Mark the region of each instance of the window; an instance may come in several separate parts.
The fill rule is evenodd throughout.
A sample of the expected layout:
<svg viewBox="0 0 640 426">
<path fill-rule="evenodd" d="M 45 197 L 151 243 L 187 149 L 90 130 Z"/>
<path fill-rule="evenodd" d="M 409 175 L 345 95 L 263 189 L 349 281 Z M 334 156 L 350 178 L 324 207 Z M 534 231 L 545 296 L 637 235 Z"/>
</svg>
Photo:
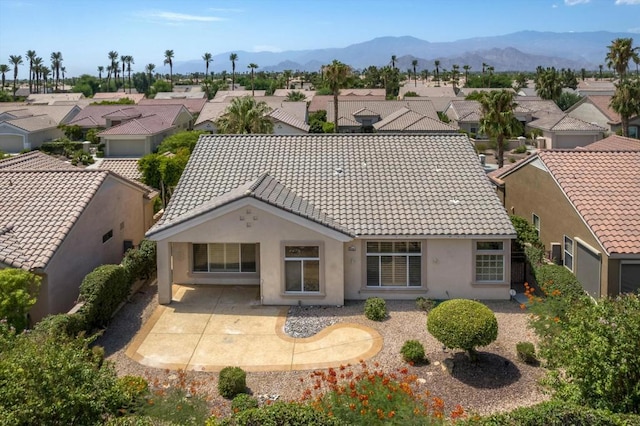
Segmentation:
<svg viewBox="0 0 640 426">
<path fill-rule="evenodd" d="M 102 236 L 102 242 L 105 243 L 109 241 L 113 236 L 113 230 L 110 230 Z"/>
<path fill-rule="evenodd" d="M 638 139 L 639 137 L 639 127 L 637 126 L 629 126 L 628 131 L 628 137 Z"/>
<path fill-rule="evenodd" d="M 371 241 L 366 244 L 367 279 L 366 285 L 370 287 L 417 287 L 421 286 L 421 264 L 422 260 L 421 243 L 413 241 L 404 241 L 400 242 L 384 241 L 379 242 Z"/>
<path fill-rule="evenodd" d="M 540 218 L 534 213 L 532 217 L 533 227 L 535 228 L 538 239 L 540 236 Z"/>
<path fill-rule="evenodd" d="M 564 236 L 564 264 L 569 270 L 573 271 L 573 241 L 570 237 Z"/>
<path fill-rule="evenodd" d="M 475 260 L 475 282 L 504 282 L 504 272 L 505 268 L 504 261 L 504 243 L 499 241 L 477 241 L 475 244 L 476 251 Z"/>
<path fill-rule="evenodd" d="M 193 244 L 193 272 L 229 272 L 234 273 L 247 272 L 252 273 L 257 271 L 256 260 L 256 244 L 224 243 L 212 243 L 208 244 Z"/>
<path fill-rule="evenodd" d="M 285 246 L 285 292 L 320 292 L 320 269 L 319 246 Z"/>
</svg>

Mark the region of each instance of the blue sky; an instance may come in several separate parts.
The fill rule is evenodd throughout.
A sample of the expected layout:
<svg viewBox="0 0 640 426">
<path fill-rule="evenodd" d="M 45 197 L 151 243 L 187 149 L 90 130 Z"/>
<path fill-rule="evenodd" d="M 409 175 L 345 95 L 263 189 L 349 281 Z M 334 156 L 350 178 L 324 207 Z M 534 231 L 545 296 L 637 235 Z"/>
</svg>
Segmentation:
<svg viewBox="0 0 640 426">
<path fill-rule="evenodd" d="M 328 0 L 152 0 L 0 0 L 0 63 L 8 63 L 8 56 L 15 53 L 23 56 L 31 48 L 48 63 L 51 51 L 62 52 L 68 75 L 77 75 L 84 72 L 95 73 L 98 65 L 108 65 L 107 54 L 111 49 L 134 57 L 136 70 L 142 70 L 146 63 L 154 63 L 161 69 L 165 49 L 174 49 L 176 61 L 199 59 L 205 51 L 214 54 L 232 51 L 273 51 L 341 47 L 383 36 L 412 36 L 433 42 L 450 41 L 480 36 L 501 35 L 523 30 L 566 32 L 597 31 L 620 31 L 637 33 L 640 40 L 640 0 Z M 21 70 L 19 76 L 26 78 L 26 71 Z"/>
</svg>

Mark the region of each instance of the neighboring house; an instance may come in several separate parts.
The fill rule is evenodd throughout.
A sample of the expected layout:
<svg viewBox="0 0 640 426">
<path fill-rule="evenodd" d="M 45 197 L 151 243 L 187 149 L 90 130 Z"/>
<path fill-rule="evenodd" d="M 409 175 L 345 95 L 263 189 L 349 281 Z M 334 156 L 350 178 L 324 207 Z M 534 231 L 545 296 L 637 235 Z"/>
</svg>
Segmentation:
<svg viewBox="0 0 640 426">
<path fill-rule="evenodd" d="M 486 92 L 505 90 L 511 92 L 516 93 L 515 89 L 511 88 L 475 88 L 461 87 L 457 97 L 459 97 L 463 98 L 475 92 L 481 93 Z"/>
<path fill-rule="evenodd" d="M 85 275 L 99 265 L 120 262 L 126 249 L 140 243 L 146 230 L 153 224 L 153 199 L 158 195 L 140 184 L 124 178 L 108 171 L 79 169 L 37 151 L 0 161 L 0 198 L 2 205 L 0 212 L 0 268 L 10 267 L 28 270 L 42 276 L 42 282 L 36 305 L 30 311 L 31 321 L 37 321 L 49 314 L 66 312 L 74 305 L 79 293 L 79 287 Z"/>
<path fill-rule="evenodd" d="M 555 149 L 573 149 L 577 147 L 584 146 L 602 139 L 604 133 L 606 129 L 597 125 L 561 113 L 559 114 L 550 114 L 546 116 L 527 123 L 526 130 L 536 129 L 541 132 L 541 136 L 537 138 L 539 144 L 538 148 Z"/>
<path fill-rule="evenodd" d="M 111 101 L 118 101 L 122 99 L 128 99 L 133 100 L 134 104 L 138 104 L 143 99 L 145 99 L 145 94 L 134 93 L 114 92 L 100 92 L 94 94 L 92 99 L 94 102 Z"/>
<path fill-rule="evenodd" d="M 292 92 L 299 92 L 305 95 L 305 102 L 309 102 L 314 98 L 316 91 L 314 90 L 289 89 L 288 89 L 276 89 L 273 93 L 274 98 L 275 97 L 280 97 L 285 98 Z"/>
<path fill-rule="evenodd" d="M 414 123 L 424 118 L 429 118 L 433 120 L 439 120 L 437 113 L 430 100 L 426 99 L 412 98 L 408 98 L 403 100 L 389 101 L 359 100 L 339 100 L 338 105 L 338 112 L 339 116 L 338 125 L 338 129 L 339 133 L 351 133 L 370 132 L 374 130 L 376 124 L 384 120 L 385 125 L 390 124 L 387 119 L 390 115 L 392 122 L 403 116 Z M 327 102 L 327 122 L 334 122 L 334 109 L 332 100 Z M 390 126 L 398 129 L 402 127 L 401 120 Z M 416 114 L 406 114 L 406 109 Z M 416 125 L 416 129 L 420 127 Z"/>
<path fill-rule="evenodd" d="M 85 98 L 82 93 L 47 93 L 45 94 L 31 94 L 27 96 L 26 101 L 28 104 L 41 105 L 52 105 L 56 103 L 61 101 L 70 102 L 75 102 Z"/>
<path fill-rule="evenodd" d="M 308 111 L 309 113 L 313 113 L 321 110 L 328 111 L 328 103 L 331 102 L 330 109 L 333 109 L 333 95 L 315 95 L 309 104 Z M 339 95 L 338 98 L 339 101 L 367 100 L 368 101 L 382 101 L 386 100 L 386 96 L 384 94 L 380 95 L 367 94 L 357 95 L 352 93 L 348 95 Z M 372 91 L 376 89 L 371 89 Z"/>
<path fill-rule="evenodd" d="M 256 90 L 252 92 L 252 90 L 227 90 L 229 91 L 217 90 L 215 97 L 209 102 L 230 102 L 231 98 L 238 97 L 248 96 L 259 97 L 264 97 L 266 94 L 266 90 Z"/>
<path fill-rule="evenodd" d="M 94 163 L 86 167 L 86 169 L 91 169 L 108 170 L 126 178 L 136 181 L 141 181 L 142 175 L 138 168 L 139 159 L 125 158 L 97 158 Z"/>
<path fill-rule="evenodd" d="M 308 133 L 308 128 L 306 127 L 307 119 L 307 107 L 305 101 L 293 102 L 286 101 L 286 97 L 270 96 L 260 97 L 258 101 L 264 101 L 271 109 L 271 115 L 275 125 L 274 132 L 282 130 L 292 133 Z M 224 102 L 210 102 L 206 103 L 195 122 L 194 127 L 195 130 L 205 130 L 213 133 L 217 133 L 215 122 L 226 110 L 233 98 L 228 96 Z M 277 117 L 273 116 L 275 109 L 280 110 Z M 279 124 L 282 128 L 276 128 Z"/>
<path fill-rule="evenodd" d="M 422 97 L 433 98 L 442 97 L 455 98 L 456 94 L 452 86 L 442 86 L 438 87 L 434 86 L 425 86 L 421 84 L 414 86 L 413 80 L 400 87 L 399 92 L 399 99 L 404 99 L 406 93 L 411 92 L 416 93 L 418 97 Z"/>
<path fill-rule="evenodd" d="M 178 91 L 168 92 L 159 92 L 155 94 L 154 99 L 204 99 L 206 100 L 206 92 L 200 91 L 195 91 L 187 90 L 189 91 L 184 91 L 176 92 Z"/>
<path fill-rule="evenodd" d="M 142 99 L 138 104 L 143 106 L 152 105 L 182 105 L 195 117 L 201 112 L 204 106 L 208 102 L 206 98 L 188 98 L 156 99 Z"/>
<path fill-rule="evenodd" d="M 549 253 L 549 257 L 564 265 L 575 274 L 585 289 L 593 296 L 612 296 L 622 292 L 632 292 L 640 290 L 640 151 L 588 151 L 583 149 L 567 151 L 542 151 L 507 169 L 501 169 L 491 175 L 505 206 L 510 213 L 524 217 L 532 223 Z"/>
<path fill-rule="evenodd" d="M 313 134 L 296 136 L 260 135 L 202 135 L 161 220 L 146 235 L 158 244 L 158 300 L 165 305 L 172 301 L 172 284 L 260 285 L 260 302 L 269 305 L 342 305 L 347 300 L 379 296 L 389 299 L 444 298 L 506 299 L 510 297 L 510 245 L 516 233 L 465 135 L 371 134 Z"/>
<path fill-rule="evenodd" d="M 170 105 L 89 105 L 78 114 L 69 124 L 79 126 L 85 131 L 92 129 L 102 130 L 98 135 L 105 146 L 105 156 L 110 157 L 141 157 L 154 151 L 165 138 L 180 131 L 191 129 L 193 124 L 193 115 L 181 104 Z"/>
<path fill-rule="evenodd" d="M 609 106 L 612 96 L 610 95 L 591 95 L 583 98 L 566 111 L 568 115 L 599 126 L 604 128 L 611 133 L 615 133 L 622 130 L 622 121 L 620 115 Z M 637 115 L 629 118 L 629 136 L 637 139 L 640 138 L 640 116 Z"/>
<path fill-rule="evenodd" d="M 302 134 L 309 133 L 310 126 L 306 123 L 295 116 L 280 108 L 276 108 L 266 115 L 273 121 L 273 133 L 277 135 L 294 134 Z"/>
<path fill-rule="evenodd" d="M 614 82 L 605 80 L 584 80 L 586 81 L 578 80 L 578 86 L 576 92 L 581 96 L 603 95 L 604 96 L 613 96 L 615 92 L 615 87 Z"/>
<path fill-rule="evenodd" d="M 389 115 L 380 121 L 376 122 L 373 126 L 376 132 L 381 133 L 388 132 L 395 133 L 399 132 L 406 133 L 455 133 L 459 132 L 456 128 L 435 118 L 429 117 L 404 107 L 399 110 Z"/>
<path fill-rule="evenodd" d="M 27 105 L 14 108 L 0 109 L 0 151 L 7 153 L 18 153 L 22 151 L 39 148 L 45 142 L 64 137 L 64 132 L 58 126 L 66 123 L 80 112 L 80 107 L 73 105 L 66 106 L 32 105 Z"/>
<path fill-rule="evenodd" d="M 470 134 L 473 138 L 479 132 L 479 122 L 482 116 L 481 107 L 479 102 L 474 100 L 452 100 L 449 105 L 444 111 L 444 113 L 449 119 L 451 125 Z"/>
<path fill-rule="evenodd" d="M 625 137 L 617 135 L 612 135 L 606 138 L 585 146 L 576 148 L 579 149 L 594 151 L 640 151 L 640 140 L 638 139 Z"/>
</svg>

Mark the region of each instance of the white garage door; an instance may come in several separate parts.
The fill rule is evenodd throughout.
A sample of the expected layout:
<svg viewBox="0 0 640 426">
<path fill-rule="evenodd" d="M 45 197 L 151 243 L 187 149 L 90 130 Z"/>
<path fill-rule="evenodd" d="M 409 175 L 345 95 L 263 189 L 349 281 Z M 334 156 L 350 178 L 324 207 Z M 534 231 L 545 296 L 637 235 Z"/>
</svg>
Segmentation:
<svg viewBox="0 0 640 426">
<path fill-rule="evenodd" d="M 17 153 L 21 152 L 24 148 L 23 143 L 23 137 L 19 135 L 11 135 L 5 134 L 0 136 L 0 151 L 7 153 Z"/>
<path fill-rule="evenodd" d="M 109 144 L 109 148 L 108 152 L 110 157 L 141 157 L 145 155 L 145 141 L 117 140 L 111 140 L 107 143 Z"/>
</svg>

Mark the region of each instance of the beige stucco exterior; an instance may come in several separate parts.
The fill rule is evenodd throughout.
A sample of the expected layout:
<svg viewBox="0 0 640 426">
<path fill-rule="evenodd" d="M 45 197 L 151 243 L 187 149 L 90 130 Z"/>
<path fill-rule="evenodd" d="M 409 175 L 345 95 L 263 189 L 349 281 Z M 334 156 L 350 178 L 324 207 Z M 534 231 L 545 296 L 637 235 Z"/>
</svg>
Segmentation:
<svg viewBox="0 0 640 426">
<path fill-rule="evenodd" d="M 122 259 L 125 239 L 136 245 L 140 243 L 153 220 L 153 207 L 151 201 L 144 198 L 144 190 L 111 175 L 102 184 L 63 241 L 43 271 L 35 271 L 44 276 L 37 302 L 30 312 L 31 320 L 35 322 L 50 314 L 66 312 L 74 305 L 79 293 L 79 287 L 84 277 L 95 268 L 103 264 L 118 264 Z M 111 230 L 114 236 L 103 244 L 103 235 Z"/>
<path fill-rule="evenodd" d="M 260 284 L 261 302 L 268 305 L 342 305 L 345 300 L 354 300 L 377 296 L 387 299 L 414 299 L 419 296 L 434 298 L 451 298 L 506 299 L 510 297 L 509 267 L 510 240 L 504 240 L 505 281 L 486 285 L 474 283 L 474 240 L 469 238 L 409 239 L 422 242 L 421 275 L 422 285 L 418 287 L 373 288 L 366 286 L 366 240 L 352 237 L 253 199 L 244 199 L 151 236 L 158 243 L 158 282 L 160 303 L 171 303 L 171 284 L 228 284 L 233 285 Z M 256 243 L 258 247 L 257 273 L 209 273 L 193 272 L 192 243 Z M 316 293 L 286 292 L 284 280 L 284 249 L 285 245 L 317 245 L 320 249 L 320 291 Z M 408 240 L 405 236 L 395 240 Z M 384 237 L 372 240 L 390 239 Z"/>
<path fill-rule="evenodd" d="M 573 149 L 577 147 L 582 147 L 598 141 L 603 138 L 603 132 L 569 131 L 553 131 L 542 129 L 536 129 L 542 132 L 541 138 L 538 138 L 539 142 L 544 137 L 544 146 L 539 146 L 539 148 L 550 149 Z M 527 132 L 531 131 L 533 127 L 527 127 Z"/>
<path fill-rule="evenodd" d="M 565 234 L 574 241 L 574 249 L 573 272 L 578 271 L 580 259 L 576 255 L 576 248 L 578 243 L 591 248 L 601 256 L 600 275 L 600 292 L 602 296 L 619 294 L 620 259 L 611 259 L 597 239 L 562 191 L 551 175 L 544 167 L 539 160 L 535 160 L 500 178 L 504 183 L 504 187 L 498 188 L 498 192 L 508 212 L 525 218 L 532 224 L 533 213 L 540 218 L 540 238 L 548 252 L 552 243 L 558 243 L 562 246 Z"/>
<path fill-rule="evenodd" d="M 56 127 L 30 132 L 13 126 L 8 123 L 0 123 L 0 151 L 7 153 L 18 153 L 23 150 L 28 149 L 37 149 L 45 142 L 51 141 L 57 138 L 64 137 L 64 133 Z"/>
</svg>

